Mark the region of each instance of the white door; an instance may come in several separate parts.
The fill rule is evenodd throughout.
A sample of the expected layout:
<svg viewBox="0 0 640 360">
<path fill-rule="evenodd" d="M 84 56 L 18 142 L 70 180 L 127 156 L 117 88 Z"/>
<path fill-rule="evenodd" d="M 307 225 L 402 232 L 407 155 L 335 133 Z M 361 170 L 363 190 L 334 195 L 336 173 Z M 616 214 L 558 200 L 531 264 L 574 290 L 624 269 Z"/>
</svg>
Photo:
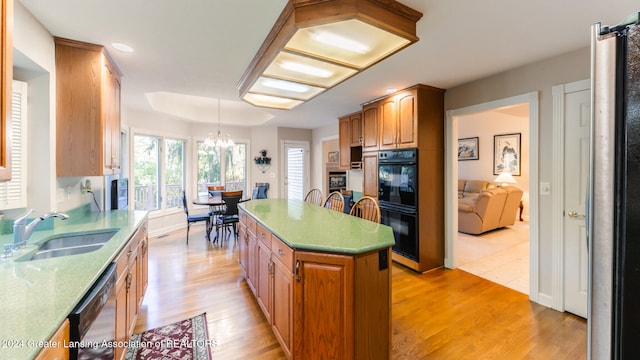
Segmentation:
<svg viewBox="0 0 640 360">
<path fill-rule="evenodd" d="M 291 142 L 285 141 L 283 151 L 285 159 L 284 178 L 284 190 L 285 198 L 292 199 L 303 199 L 305 192 L 309 187 L 310 176 L 309 165 L 309 142 Z"/>
<path fill-rule="evenodd" d="M 587 83 L 587 88 L 579 88 L 574 91 L 565 93 L 565 133 L 564 172 L 564 237 L 564 310 L 583 317 L 587 318 L 588 281 L 588 252 L 585 220 L 587 185 L 589 166 L 590 129 L 590 110 L 591 96 Z"/>
</svg>

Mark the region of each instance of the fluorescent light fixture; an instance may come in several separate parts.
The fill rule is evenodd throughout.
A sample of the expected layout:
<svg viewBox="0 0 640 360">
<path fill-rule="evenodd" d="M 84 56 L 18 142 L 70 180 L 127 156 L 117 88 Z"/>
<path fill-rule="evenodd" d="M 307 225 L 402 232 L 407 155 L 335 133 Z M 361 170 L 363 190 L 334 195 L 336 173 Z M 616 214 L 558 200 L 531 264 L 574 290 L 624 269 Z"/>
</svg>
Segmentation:
<svg viewBox="0 0 640 360">
<path fill-rule="evenodd" d="M 309 87 L 301 84 L 297 84 L 292 82 L 280 80 L 272 79 L 266 79 L 262 81 L 262 85 L 272 88 L 291 92 L 300 93 L 305 93 L 309 91 Z"/>
<path fill-rule="evenodd" d="M 322 78 L 328 78 L 334 74 L 331 71 L 315 67 L 311 65 L 307 65 L 303 63 L 294 62 L 286 61 L 279 65 L 284 69 L 292 71 L 299 73 L 306 74 Z"/>
<path fill-rule="evenodd" d="M 416 24 L 423 14 L 394 0 L 377 1 L 369 0 L 289 0 L 275 24 L 237 85 L 242 99 L 256 106 L 284 109 L 290 109 L 318 95 L 372 65 L 390 56 L 417 41 Z"/>
<path fill-rule="evenodd" d="M 129 53 L 133 52 L 134 51 L 132 47 L 123 43 L 122 43 L 117 42 L 112 44 L 112 47 L 117 50 L 122 52 Z"/>
<path fill-rule="evenodd" d="M 333 46 L 341 49 L 360 54 L 366 54 L 371 51 L 371 48 L 359 42 L 330 32 L 322 31 L 317 31 L 311 35 L 311 38 L 326 45 Z"/>
</svg>

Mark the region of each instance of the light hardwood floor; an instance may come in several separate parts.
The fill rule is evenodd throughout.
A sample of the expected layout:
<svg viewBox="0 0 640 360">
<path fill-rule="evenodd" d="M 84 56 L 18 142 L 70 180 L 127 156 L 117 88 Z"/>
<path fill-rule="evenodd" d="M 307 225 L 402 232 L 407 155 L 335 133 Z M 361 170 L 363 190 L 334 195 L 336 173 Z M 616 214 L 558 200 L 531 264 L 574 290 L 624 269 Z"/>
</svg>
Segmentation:
<svg viewBox="0 0 640 360">
<path fill-rule="evenodd" d="M 575 316 L 558 312 L 528 301 L 528 296 L 459 270 L 437 270 L 421 275 L 394 263 L 392 271 L 392 359 L 586 359 L 586 321 Z M 163 325 L 206 312 L 210 338 L 216 344 L 213 350 L 214 359 L 282 359 L 284 355 L 241 274 L 237 261 L 237 248 L 233 241 L 225 241 L 222 246 L 208 244 L 204 238 L 204 227 L 195 226 L 191 229 L 189 246 L 185 242 L 186 229 L 173 232 L 164 237 L 150 239 L 149 254 L 149 284 L 135 330 L 137 332 Z"/>
</svg>

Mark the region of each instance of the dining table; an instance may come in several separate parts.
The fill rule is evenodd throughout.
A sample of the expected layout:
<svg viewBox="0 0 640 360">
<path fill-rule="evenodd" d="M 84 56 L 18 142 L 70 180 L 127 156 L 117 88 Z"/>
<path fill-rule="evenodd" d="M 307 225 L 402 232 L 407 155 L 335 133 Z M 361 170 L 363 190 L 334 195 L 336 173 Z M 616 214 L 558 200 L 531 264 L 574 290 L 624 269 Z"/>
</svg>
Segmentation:
<svg viewBox="0 0 640 360">
<path fill-rule="evenodd" d="M 204 205 L 209 207 L 209 213 L 211 217 L 209 224 L 209 228 L 206 229 L 208 237 L 212 230 L 215 224 L 216 218 L 218 216 L 223 212 L 225 202 L 223 200 L 221 195 L 213 195 L 215 196 L 207 195 L 202 195 L 204 196 L 199 196 L 193 199 L 192 202 L 195 205 Z"/>
</svg>

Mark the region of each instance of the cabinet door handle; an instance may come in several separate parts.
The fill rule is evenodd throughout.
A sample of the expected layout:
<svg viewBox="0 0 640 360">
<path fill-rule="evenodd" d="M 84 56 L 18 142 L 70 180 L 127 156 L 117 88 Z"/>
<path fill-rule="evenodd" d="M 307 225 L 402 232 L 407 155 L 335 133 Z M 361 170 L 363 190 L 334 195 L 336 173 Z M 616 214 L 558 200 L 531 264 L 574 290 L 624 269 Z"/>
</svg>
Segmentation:
<svg viewBox="0 0 640 360">
<path fill-rule="evenodd" d="M 301 280 L 300 275 L 300 261 L 298 260 L 296 260 L 295 270 L 296 280 L 297 281 L 299 282 Z"/>
<path fill-rule="evenodd" d="M 126 280 L 126 288 L 127 292 L 129 291 L 131 286 L 132 280 L 132 276 L 131 272 L 128 272 Z"/>
<path fill-rule="evenodd" d="M 284 252 L 280 249 L 277 250 L 279 251 L 277 251 L 280 256 L 284 256 Z"/>
</svg>

